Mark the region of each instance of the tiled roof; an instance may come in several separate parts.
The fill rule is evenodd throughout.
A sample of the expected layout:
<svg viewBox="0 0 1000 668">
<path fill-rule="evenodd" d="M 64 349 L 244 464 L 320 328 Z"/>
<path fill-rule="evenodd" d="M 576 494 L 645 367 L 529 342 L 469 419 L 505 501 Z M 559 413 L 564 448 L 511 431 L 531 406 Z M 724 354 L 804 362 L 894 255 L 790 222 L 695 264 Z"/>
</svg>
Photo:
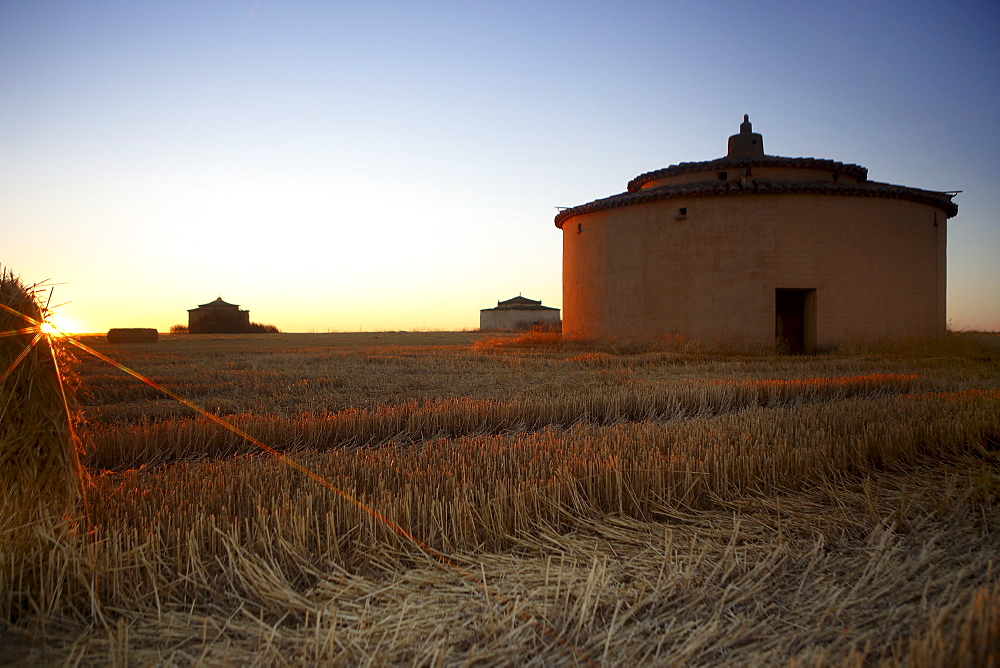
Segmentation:
<svg viewBox="0 0 1000 668">
<path fill-rule="evenodd" d="M 542 306 L 540 300 L 533 300 L 519 296 L 503 301 L 499 301 L 497 307 L 486 309 L 481 309 L 481 311 L 496 310 L 508 310 L 512 309 L 521 310 L 560 310 L 554 307 Z"/>
<path fill-rule="evenodd" d="M 542 300 L 533 300 L 519 295 L 510 299 L 498 302 L 498 306 L 513 305 L 540 305 Z"/>
<path fill-rule="evenodd" d="M 730 157 L 729 156 L 710 161 L 680 163 L 672 166 L 639 175 L 629 182 L 627 188 L 629 192 L 637 192 L 647 183 L 671 176 L 702 171 L 715 171 L 745 167 L 777 167 L 821 170 L 853 177 L 859 181 L 867 181 L 867 168 L 854 164 L 847 164 L 831 160 L 803 157 L 757 156 L 744 156 Z"/>
<path fill-rule="evenodd" d="M 240 308 L 235 304 L 231 304 L 222 300 L 221 296 L 217 298 L 217 299 L 205 304 L 201 304 L 198 308 Z M 194 309 L 188 309 L 191 310 L 196 310 Z"/>
<path fill-rule="evenodd" d="M 558 308 L 539 305 L 516 305 L 505 307 L 501 306 L 485 309 L 481 309 L 481 311 L 503 310 L 504 311 L 512 310 L 525 311 L 558 311 Z"/>
<path fill-rule="evenodd" d="M 951 200 L 951 194 L 876 182 L 866 182 L 855 184 L 844 184 L 825 182 L 795 182 L 756 180 L 748 187 L 737 181 L 710 181 L 659 187 L 622 193 L 561 211 L 555 216 L 555 225 L 560 228 L 569 219 L 575 216 L 613 208 L 685 197 L 774 195 L 779 194 L 818 194 L 840 196 L 886 198 L 912 201 L 942 209 L 948 217 L 956 216 L 958 208 Z M 682 167 L 686 164 L 721 165 L 723 161 L 713 161 L 708 163 L 683 163 L 674 167 Z M 635 178 L 634 183 L 648 174 Z"/>
</svg>

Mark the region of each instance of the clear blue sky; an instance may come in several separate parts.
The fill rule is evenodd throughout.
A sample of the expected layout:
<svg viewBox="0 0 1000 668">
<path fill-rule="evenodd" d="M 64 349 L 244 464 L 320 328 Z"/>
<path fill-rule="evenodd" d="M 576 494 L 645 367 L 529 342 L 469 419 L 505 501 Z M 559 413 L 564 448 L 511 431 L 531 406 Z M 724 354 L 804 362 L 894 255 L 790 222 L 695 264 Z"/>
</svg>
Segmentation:
<svg viewBox="0 0 1000 668">
<path fill-rule="evenodd" d="M 994 183 L 1000 149 L 1000 6 L 995 2 L 479 2 L 62 2 L 5 0 L 0 9 L 0 262 L 29 282 L 50 279 L 62 314 L 87 332 L 117 327 L 157 327 L 186 322 L 186 310 L 220 296 L 251 310 L 251 318 L 290 331 L 475 328 L 480 310 L 519 293 L 561 307 L 561 233 L 552 225 L 556 210 L 623 191 L 629 178 L 678 162 L 719 158 L 746 112 L 772 155 L 821 157 L 867 166 L 870 179 L 935 190 L 963 190 L 949 228 L 949 320 L 954 328 L 1000 329 L 1000 192 Z"/>
</svg>

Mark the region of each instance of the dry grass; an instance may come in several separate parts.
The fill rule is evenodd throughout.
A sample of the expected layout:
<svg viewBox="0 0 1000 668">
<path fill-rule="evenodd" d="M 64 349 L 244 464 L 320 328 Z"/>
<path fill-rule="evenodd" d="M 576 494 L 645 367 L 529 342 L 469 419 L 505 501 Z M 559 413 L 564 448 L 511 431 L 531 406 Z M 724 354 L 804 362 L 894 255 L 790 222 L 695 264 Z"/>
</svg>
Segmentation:
<svg viewBox="0 0 1000 668">
<path fill-rule="evenodd" d="M 271 335 L 266 342 L 248 338 L 163 341 L 154 350 L 104 349 L 207 404 L 231 395 L 235 421 L 449 557 L 448 564 L 433 558 L 339 494 L 177 412 L 143 421 L 157 400 L 91 362 L 81 362 L 90 464 L 101 463 L 86 494 L 94 535 L 54 536 L 46 551 L 45 581 L 32 600 L 53 601 L 8 624 L 8 639 L 24 661 L 103 663 L 571 664 L 584 663 L 864 665 L 984 665 L 997 660 L 1000 596 L 994 562 L 1000 554 L 1000 383 L 992 351 L 949 348 L 897 358 L 871 349 L 806 358 L 587 347 L 578 342 L 475 346 L 475 335 L 407 344 L 400 335 L 339 346 L 337 335 Z"/>
<path fill-rule="evenodd" d="M 561 333 L 541 328 L 519 333 L 500 334 L 492 333 L 474 342 L 472 348 L 482 351 L 499 351 L 515 349 L 558 349 L 564 351 L 582 351 L 586 354 L 634 355 L 644 353 L 679 353 L 688 358 L 721 355 L 728 357 L 742 356 L 774 358 L 773 346 L 740 344 L 735 342 L 700 341 L 677 335 L 664 336 L 654 340 L 634 340 L 623 338 L 604 340 L 593 340 L 563 337 Z M 943 339 L 910 339 L 876 343 L 861 340 L 846 342 L 828 348 L 827 353 L 833 352 L 843 356 L 886 357 L 897 358 L 956 357 L 995 357 L 1000 346 L 1000 334 L 994 332 L 948 331 Z"/>
<path fill-rule="evenodd" d="M 371 409 L 349 409 L 333 413 L 305 413 L 292 418 L 253 413 L 230 415 L 228 421 L 277 449 L 316 449 L 397 442 L 414 442 L 441 437 L 532 431 L 547 427 L 628 422 L 659 422 L 749 410 L 762 407 L 797 406 L 858 396 L 877 396 L 911 391 L 920 385 L 916 376 L 881 374 L 868 376 L 760 381 L 682 381 L 662 387 L 649 383 L 582 391 L 578 389 L 548 396 L 517 399 L 450 399 L 394 404 Z M 256 447 L 236 433 L 224 431 L 208 419 L 159 419 L 126 425 L 95 425 L 85 432 L 89 451 L 87 463 L 96 468 L 117 470 L 195 458 L 225 456 L 257 451 Z"/>
<path fill-rule="evenodd" d="M 983 360 L 989 362 L 995 360 L 1000 352 L 1000 333 L 994 332 L 960 331 L 948 331 L 942 340 L 929 340 L 921 339 L 897 341 L 875 344 L 864 342 L 856 342 L 841 344 L 838 348 L 839 354 L 854 355 L 863 355 L 869 357 L 890 357 L 898 359 L 919 358 L 963 357 Z"/>
<path fill-rule="evenodd" d="M 11 620 L 22 616 L 43 614 L 59 606 L 61 593 L 50 580 L 51 572 L 45 563 L 51 555 L 51 547 L 75 530 L 75 504 L 79 497 L 81 471 L 73 438 L 69 414 L 73 401 L 71 384 L 63 383 L 57 363 L 59 356 L 39 327 L 47 313 L 37 300 L 38 287 L 25 285 L 5 270 L 0 276 L 0 314 L 0 431 L 0 542 L 4 549 L 4 557 L 0 564 L 0 591 L 8 593 L 0 599 L 0 619 Z"/>
<path fill-rule="evenodd" d="M 576 342 L 540 347 L 509 347 L 484 350 L 474 345 L 483 335 L 464 333 L 382 333 L 378 334 L 252 335 L 162 335 L 156 347 L 110 346 L 97 336 L 83 341 L 221 415 L 247 413 L 288 417 L 455 399 L 502 401 L 515 397 L 540 400 L 573 394 L 599 395 L 613 390 L 652 391 L 683 381 L 806 379 L 888 375 L 917 376 L 921 388 L 947 391 L 999 385 L 994 363 L 981 360 L 989 354 L 895 358 L 870 352 L 802 358 L 761 355 L 690 354 L 665 351 L 613 354 L 605 345 L 589 349 Z M 118 424 L 192 415 L 190 411 L 153 389 L 92 358 L 82 357 L 77 366 L 88 381 L 80 391 L 88 424 Z"/>
<path fill-rule="evenodd" d="M 106 339 L 110 343 L 156 343 L 158 340 L 158 330 L 151 328 L 113 328 L 108 331 Z"/>
</svg>

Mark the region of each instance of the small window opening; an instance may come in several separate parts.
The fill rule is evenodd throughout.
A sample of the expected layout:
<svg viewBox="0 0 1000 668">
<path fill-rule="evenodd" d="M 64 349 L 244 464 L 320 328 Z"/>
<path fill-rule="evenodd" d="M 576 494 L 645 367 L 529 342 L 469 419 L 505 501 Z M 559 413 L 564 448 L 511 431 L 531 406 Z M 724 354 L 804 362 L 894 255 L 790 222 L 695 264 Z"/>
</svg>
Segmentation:
<svg viewBox="0 0 1000 668">
<path fill-rule="evenodd" d="M 582 232 L 582 223 L 577 223 L 577 232 L 580 233 Z"/>
<path fill-rule="evenodd" d="M 720 172 L 718 172 L 718 179 L 721 180 L 727 180 L 728 176 L 728 173 L 724 171 Z"/>
<path fill-rule="evenodd" d="M 679 215 L 682 216 L 686 216 L 687 214 L 687 207 L 680 207 L 679 210 Z"/>
</svg>

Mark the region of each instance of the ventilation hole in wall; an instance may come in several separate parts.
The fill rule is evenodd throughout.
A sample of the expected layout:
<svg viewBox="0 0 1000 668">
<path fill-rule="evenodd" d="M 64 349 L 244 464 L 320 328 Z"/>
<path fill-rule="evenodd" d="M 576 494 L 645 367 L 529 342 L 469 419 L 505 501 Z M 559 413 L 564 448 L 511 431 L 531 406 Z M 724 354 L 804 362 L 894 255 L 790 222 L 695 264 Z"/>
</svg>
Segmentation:
<svg viewBox="0 0 1000 668">
<path fill-rule="evenodd" d="M 578 223 L 577 226 L 577 232 L 580 233 L 582 232 L 582 223 Z"/>
<path fill-rule="evenodd" d="M 728 176 L 728 172 L 722 171 L 724 172 L 718 172 L 718 179 L 721 180 L 727 180 Z"/>
<path fill-rule="evenodd" d="M 682 216 L 686 216 L 687 214 L 687 207 L 680 207 L 678 213 L 678 215 Z"/>
</svg>

